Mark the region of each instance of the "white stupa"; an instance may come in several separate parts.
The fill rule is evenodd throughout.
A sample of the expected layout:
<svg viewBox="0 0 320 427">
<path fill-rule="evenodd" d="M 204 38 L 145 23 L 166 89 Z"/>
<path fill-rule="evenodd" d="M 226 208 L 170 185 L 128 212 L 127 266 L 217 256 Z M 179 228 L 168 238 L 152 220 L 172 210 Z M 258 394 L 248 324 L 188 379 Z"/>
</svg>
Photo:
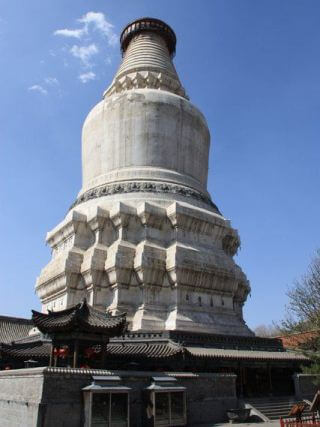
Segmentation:
<svg viewBox="0 0 320 427">
<path fill-rule="evenodd" d="M 127 312 L 131 330 L 182 330 L 225 334 L 252 335 L 243 319 L 242 308 L 250 289 L 246 276 L 233 260 L 240 243 L 238 235 L 212 202 L 207 190 L 208 161 L 210 136 L 206 120 L 199 110 L 189 101 L 172 62 L 176 43 L 175 34 L 167 24 L 156 19 L 144 18 L 129 24 L 121 35 L 123 60 L 113 81 L 98 104 L 90 112 L 83 125 L 82 144 L 83 184 L 78 197 L 63 221 L 47 234 L 47 242 L 52 249 L 52 259 L 42 271 L 37 281 L 36 291 L 42 302 L 42 310 L 62 310 L 77 303 L 84 297 L 96 308 L 114 313 Z"/>
</svg>

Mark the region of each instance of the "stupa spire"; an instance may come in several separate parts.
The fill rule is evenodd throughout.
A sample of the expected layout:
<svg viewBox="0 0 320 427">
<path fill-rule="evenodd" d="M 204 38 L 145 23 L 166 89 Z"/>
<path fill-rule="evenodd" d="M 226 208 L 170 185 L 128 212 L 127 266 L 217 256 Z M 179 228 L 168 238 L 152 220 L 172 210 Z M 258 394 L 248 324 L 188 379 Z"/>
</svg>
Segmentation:
<svg viewBox="0 0 320 427">
<path fill-rule="evenodd" d="M 176 36 L 172 29 L 162 21 L 152 18 L 142 18 L 127 25 L 123 31 L 120 38 L 123 60 L 119 68 L 111 85 L 106 91 L 104 95 L 106 96 L 132 89 L 144 88 L 165 90 L 187 98 L 172 61 L 175 52 L 176 42 Z"/>
</svg>

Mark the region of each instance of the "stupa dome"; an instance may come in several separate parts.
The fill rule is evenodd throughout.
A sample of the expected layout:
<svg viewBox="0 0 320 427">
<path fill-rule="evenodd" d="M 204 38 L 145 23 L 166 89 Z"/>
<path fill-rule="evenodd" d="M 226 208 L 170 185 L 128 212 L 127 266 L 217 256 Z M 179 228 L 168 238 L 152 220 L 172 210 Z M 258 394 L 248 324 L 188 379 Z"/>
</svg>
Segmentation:
<svg viewBox="0 0 320 427">
<path fill-rule="evenodd" d="M 210 199 L 207 191 L 208 159 L 210 140 L 209 130 L 204 116 L 187 98 L 172 61 L 176 40 L 173 30 L 160 20 L 144 18 L 127 25 L 121 36 L 123 60 L 110 87 L 106 90 L 103 100 L 93 108 L 86 119 L 83 127 L 82 147 L 83 186 L 81 195 L 92 189 L 97 189 L 105 184 L 124 183 L 135 181 L 154 183 L 177 184 L 199 193 L 206 199 Z"/>
</svg>

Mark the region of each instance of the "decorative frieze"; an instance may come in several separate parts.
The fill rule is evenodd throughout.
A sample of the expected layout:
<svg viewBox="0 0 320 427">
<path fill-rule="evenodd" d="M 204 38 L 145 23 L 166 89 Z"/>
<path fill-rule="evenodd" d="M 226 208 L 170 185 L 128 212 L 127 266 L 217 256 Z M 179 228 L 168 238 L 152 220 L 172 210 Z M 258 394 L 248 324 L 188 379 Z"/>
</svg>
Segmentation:
<svg viewBox="0 0 320 427">
<path fill-rule="evenodd" d="M 181 85 L 179 81 L 175 76 L 171 77 L 170 75 L 160 72 L 147 70 L 147 71 L 134 72 L 115 79 L 111 85 L 104 93 L 104 97 L 110 96 L 134 89 L 155 89 L 167 91 L 183 97 L 189 99 L 184 89 Z"/>
<path fill-rule="evenodd" d="M 112 184 L 97 187 L 87 191 L 84 193 L 71 205 L 70 210 L 76 206 L 89 200 L 107 196 L 131 193 L 151 193 L 166 194 L 179 195 L 202 202 L 208 205 L 221 215 L 217 207 L 208 196 L 189 187 L 180 186 L 175 184 L 146 181 L 137 181 L 133 182 L 128 182 Z"/>
</svg>

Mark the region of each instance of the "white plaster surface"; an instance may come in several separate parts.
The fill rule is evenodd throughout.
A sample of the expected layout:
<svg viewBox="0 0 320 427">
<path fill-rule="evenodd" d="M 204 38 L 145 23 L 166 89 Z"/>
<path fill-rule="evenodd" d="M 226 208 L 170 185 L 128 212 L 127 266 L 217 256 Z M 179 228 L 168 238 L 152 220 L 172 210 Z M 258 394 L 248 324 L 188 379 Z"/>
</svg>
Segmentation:
<svg viewBox="0 0 320 427">
<path fill-rule="evenodd" d="M 47 242 L 52 250 L 52 259 L 42 271 L 37 281 L 36 291 L 42 302 L 43 310 L 60 310 L 79 302 L 84 296 L 95 307 L 115 313 L 127 312 L 131 330 L 170 330 L 174 329 L 229 334 L 252 335 L 243 319 L 242 308 L 250 289 L 248 280 L 233 258 L 240 244 L 238 233 L 222 215 L 205 202 L 176 193 L 142 192 L 127 192 L 97 197 L 76 205 L 59 225 L 47 234 Z M 99 186 L 114 183 L 143 182 L 181 185 L 206 195 L 210 135 L 204 116 L 186 98 L 166 47 L 159 36 L 145 33 L 143 37 L 135 37 L 130 43 L 119 71 L 104 97 L 90 112 L 84 124 L 82 140 L 83 184 L 80 195 Z M 152 54 L 147 55 L 140 44 L 147 43 Z M 165 74 L 168 78 L 165 85 L 161 83 Z M 157 76 L 157 83 L 151 77 L 151 72 Z"/>
</svg>

